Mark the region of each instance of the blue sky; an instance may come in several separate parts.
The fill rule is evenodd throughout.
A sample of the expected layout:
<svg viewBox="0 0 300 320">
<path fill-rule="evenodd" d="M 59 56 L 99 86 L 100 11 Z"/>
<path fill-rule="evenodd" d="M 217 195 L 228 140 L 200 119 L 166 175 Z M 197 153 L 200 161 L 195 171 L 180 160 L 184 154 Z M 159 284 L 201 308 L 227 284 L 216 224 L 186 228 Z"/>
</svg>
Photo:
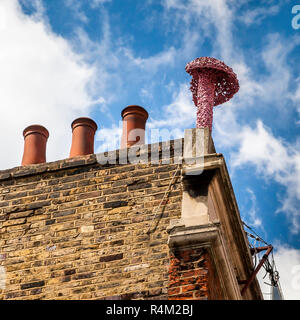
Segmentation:
<svg viewBox="0 0 300 320">
<path fill-rule="evenodd" d="M 90 115 L 100 126 L 96 136 L 96 151 L 118 148 L 120 130 L 121 110 L 128 105 L 137 104 L 146 108 L 149 113 L 148 128 L 172 129 L 175 138 L 183 136 L 183 129 L 195 127 L 196 112 L 189 89 L 190 76 L 185 72 L 185 65 L 196 57 L 212 56 L 223 61 L 235 71 L 240 82 L 240 91 L 229 102 L 214 109 L 213 136 L 217 152 L 224 154 L 229 170 L 242 218 L 266 240 L 275 246 L 275 260 L 281 276 L 281 283 L 286 299 L 300 299 L 299 267 L 300 263 L 300 210 L 300 141 L 299 137 L 300 115 L 300 29 L 292 28 L 292 19 L 297 19 L 291 10 L 298 1 L 191 0 L 0 0 L 0 39 L 1 43 L 0 62 L 0 86 L 1 130 L 6 133 L 0 139 L 4 152 L 0 160 L 0 167 L 4 169 L 20 165 L 23 144 L 22 131 L 28 124 L 39 123 L 45 125 L 50 132 L 47 155 L 49 161 L 67 158 L 71 141 L 70 123 L 77 117 Z"/>
</svg>

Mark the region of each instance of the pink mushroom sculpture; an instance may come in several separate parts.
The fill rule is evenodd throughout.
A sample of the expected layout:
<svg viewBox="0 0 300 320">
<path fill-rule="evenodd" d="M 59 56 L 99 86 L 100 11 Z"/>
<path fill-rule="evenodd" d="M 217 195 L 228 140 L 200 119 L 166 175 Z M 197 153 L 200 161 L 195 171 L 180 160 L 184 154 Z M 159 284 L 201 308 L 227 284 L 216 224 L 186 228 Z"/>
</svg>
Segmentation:
<svg viewBox="0 0 300 320">
<path fill-rule="evenodd" d="M 235 93 L 239 91 L 239 83 L 236 75 L 231 68 L 226 65 L 221 61 L 210 57 L 200 57 L 192 61 L 186 65 L 185 69 L 192 77 L 190 88 L 193 96 L 194 103 L 197 108 L 197 128 L 207 127 L 212 131 L 213 107 L 223 103 L 231 99 Z"/>
</svg>

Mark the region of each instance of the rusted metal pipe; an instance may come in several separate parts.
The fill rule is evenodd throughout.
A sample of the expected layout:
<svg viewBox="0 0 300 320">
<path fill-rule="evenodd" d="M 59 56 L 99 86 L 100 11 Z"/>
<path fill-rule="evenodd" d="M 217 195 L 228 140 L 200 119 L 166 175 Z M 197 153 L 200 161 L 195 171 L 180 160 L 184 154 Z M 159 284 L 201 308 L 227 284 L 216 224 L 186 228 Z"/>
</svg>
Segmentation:
<svg viewBox="0 0 300 320">
<path fill-rule="evenodd" d="M 273 247 L 274 246 L 270 245 L 269 246 L 257 248 L 258 249 L 260 249 L 260 251 L 267 250 L 263 257 L 260 261 L 258 265 L 252 273 L 250 277 L 247 281 L 241 292 L 242 297 L 245 293 L 245 292 L 249 286 L 255 278 L 259 270 L 260 270 L 264 263 L 267 259 L 269 255 L 273 249 Z"/>
<path fill-rule="evenodd" d="M 262 247 L 250 248 L 250 251 L 252 255 L 253 255 L 262 251 L 270 249 L 269 248 L 269 246 L 266 246 Z"/>
</svg>

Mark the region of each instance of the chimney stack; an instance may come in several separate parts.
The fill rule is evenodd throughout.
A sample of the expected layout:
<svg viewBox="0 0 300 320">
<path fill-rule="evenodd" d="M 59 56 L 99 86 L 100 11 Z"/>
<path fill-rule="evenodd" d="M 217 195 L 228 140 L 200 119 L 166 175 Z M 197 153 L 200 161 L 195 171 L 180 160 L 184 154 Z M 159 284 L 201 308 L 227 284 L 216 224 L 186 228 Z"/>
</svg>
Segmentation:
<svg viewBox="0 0 300 320">
<path fill-rule="evenodd" d="M 94 136 L 97 129 L 97 124 L 93 120 L 89 118 L 82 117 L 73 121 L 71 125 L 72 129 L 72 144 L 70 152 L 70 158 L 75 156 L 93 154 L 94 152 Z"/>
<path fill-rule="evenodd" d="M 41 163 L 46 163 L 46 146 L 47 140 L 49 136 L 49 133 L 47 129 L 40 125 L 31 125 L 24 129 L 23 133 L 24 139 L 24 151 L 22 161 L 22 166 Z"/>
<path fill-rule="evenodd" d="M 146 122 L 148 118 L 148 113 L 143 107 L 136 105 L 131 105 L 122 110 L 121 114 L 123 122 L 123 130 L 121 144 L 121 148 L 125 148 L 130 147 L 133 145 L 141 145 L 145 143 L 145 130 Z"/>
</svg>

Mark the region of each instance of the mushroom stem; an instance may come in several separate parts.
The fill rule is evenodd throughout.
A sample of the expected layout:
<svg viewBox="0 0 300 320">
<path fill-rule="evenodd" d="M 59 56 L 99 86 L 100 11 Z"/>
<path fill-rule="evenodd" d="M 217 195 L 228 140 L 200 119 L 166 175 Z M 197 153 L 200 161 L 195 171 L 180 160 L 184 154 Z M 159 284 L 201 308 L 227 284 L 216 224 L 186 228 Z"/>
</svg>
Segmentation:
<svg viewBox="0 0 300 320">
<path fill-rule="evenodd" d="M 213 111 L 215 91 L 215 83 L 211 72 L 207 72 L 199 72 L 198 76 L 198 80 L 197 95 L 195 103 L 197 107 L 197 118 L 196 127 L 199 128 L 208 127 L 212 131 Z"/>
</svg>

